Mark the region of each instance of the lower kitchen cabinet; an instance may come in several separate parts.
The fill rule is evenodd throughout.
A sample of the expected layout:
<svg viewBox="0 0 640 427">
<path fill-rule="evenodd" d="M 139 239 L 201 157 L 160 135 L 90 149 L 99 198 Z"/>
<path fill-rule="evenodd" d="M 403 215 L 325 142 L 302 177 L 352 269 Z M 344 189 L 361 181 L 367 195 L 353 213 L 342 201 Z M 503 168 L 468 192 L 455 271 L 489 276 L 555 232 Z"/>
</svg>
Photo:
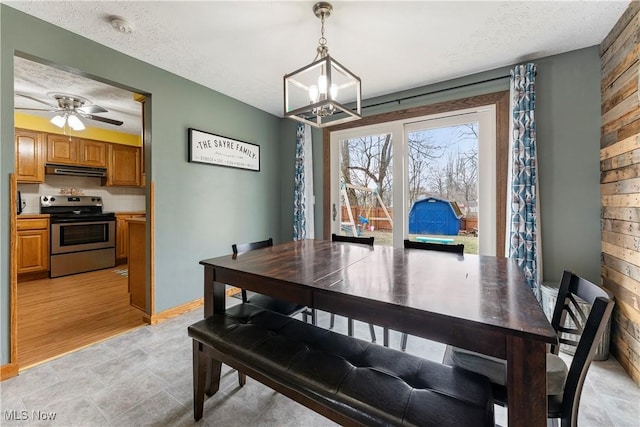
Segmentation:
<svg viewBox="0 0 640 427">
<path fill-rule="evenodd" d="M 128 220 L 134 218 L 144 218 L 146 214 L 142 213 L 138 214 L 134 213 L 116 213 L 116 264 L 123 264 L 127 263 L 128 259 L 129 236 L 128 227 Z"/>
<path fill-rule="evenodd" d="M 49 269 L 50 256 L 49 251 L 49 221 L 47 218 L 29 219 L 22 219 L 18 218 L 17 223 L 17 274 L 47 272 Z"/>
<path fill-rule="evenodd" d="M 146 220 L 142 218 L 128 220 L 128 254 L 129 252 L 128 277 L 129 289 L 131 305 L 146 312 Z"/>
</svg>

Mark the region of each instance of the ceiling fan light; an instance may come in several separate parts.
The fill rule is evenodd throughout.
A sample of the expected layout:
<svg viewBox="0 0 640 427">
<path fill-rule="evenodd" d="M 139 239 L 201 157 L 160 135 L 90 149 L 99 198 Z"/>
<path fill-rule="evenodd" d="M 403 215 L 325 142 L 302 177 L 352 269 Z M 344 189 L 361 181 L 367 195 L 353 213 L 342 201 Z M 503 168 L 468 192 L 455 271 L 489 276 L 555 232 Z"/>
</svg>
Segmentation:
<svg viewBox="0 0 640 427">
<path fill-rule="evenodd" d="M 66 119 L 64 116 L 60 115 L 55 115 L 50 121 L 52 124 L 60 128 L 63 128 L 65 125 Z"/>
<path fill-rule="evenodd" d="M 70 114 L 67 120 L 70 127 L 75 131 L 80 131 L 85 129 L 85 127 L 81 120 L 75 115 L 71 115 Z"/>
</svg>

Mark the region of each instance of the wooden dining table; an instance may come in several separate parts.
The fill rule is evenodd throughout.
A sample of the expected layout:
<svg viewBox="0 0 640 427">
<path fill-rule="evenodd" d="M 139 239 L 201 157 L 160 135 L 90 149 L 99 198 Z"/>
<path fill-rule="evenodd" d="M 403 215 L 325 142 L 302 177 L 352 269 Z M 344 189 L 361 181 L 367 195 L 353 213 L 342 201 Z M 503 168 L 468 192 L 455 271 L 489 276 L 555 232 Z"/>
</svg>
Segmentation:
<svg viewBox="0 0 640 427">
<path fill-rule="evenodd" d="M 225 311 L 225 285 L 231 285 L 378 325 L 402 332 L 493 356 L 507 361 L 508 418 L 509 426 L 546 426 L 546 346 L 557 342 L 556 335 L 516 263 L 508 258 L 449 253 L 382 246 L 369 246 L 320 240 L 304 240 L 285 243 L 235 256 L 229 255 L 200 261 L 204 268 L 204 317 Z"/>
</svg>

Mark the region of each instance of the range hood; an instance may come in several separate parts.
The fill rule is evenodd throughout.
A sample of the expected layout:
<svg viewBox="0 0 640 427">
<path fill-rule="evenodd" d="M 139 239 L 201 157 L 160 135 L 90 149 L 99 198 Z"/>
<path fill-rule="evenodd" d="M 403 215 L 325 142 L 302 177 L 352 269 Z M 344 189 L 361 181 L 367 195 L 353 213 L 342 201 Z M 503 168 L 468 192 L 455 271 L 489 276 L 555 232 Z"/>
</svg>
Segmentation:
<svg viewBox="0 0 640 427">
<path fill-rule="evenodd" d="M 106 177 L 107 173 L 107 168 L 96 168 L 70 165 L 45 164 L 45 173 L 51 175 L 67 175 L 72 176 L 95 177 Z"/>
</svg>

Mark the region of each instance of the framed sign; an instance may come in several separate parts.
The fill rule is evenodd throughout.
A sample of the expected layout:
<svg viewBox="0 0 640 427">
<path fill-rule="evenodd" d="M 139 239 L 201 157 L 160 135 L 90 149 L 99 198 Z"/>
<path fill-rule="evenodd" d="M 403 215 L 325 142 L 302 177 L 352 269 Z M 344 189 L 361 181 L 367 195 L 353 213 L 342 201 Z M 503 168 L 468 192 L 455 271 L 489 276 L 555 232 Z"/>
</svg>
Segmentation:
<svg viewBox="0 0 640 427">
<path fill-rule="evenodd" d="M 189 162 L 210 164 L 231 167 L 256 171 L 260 171 L 260 145 L 249 143 L 189 128 L 188 130 L 189 148 Z"/>
</svg>

